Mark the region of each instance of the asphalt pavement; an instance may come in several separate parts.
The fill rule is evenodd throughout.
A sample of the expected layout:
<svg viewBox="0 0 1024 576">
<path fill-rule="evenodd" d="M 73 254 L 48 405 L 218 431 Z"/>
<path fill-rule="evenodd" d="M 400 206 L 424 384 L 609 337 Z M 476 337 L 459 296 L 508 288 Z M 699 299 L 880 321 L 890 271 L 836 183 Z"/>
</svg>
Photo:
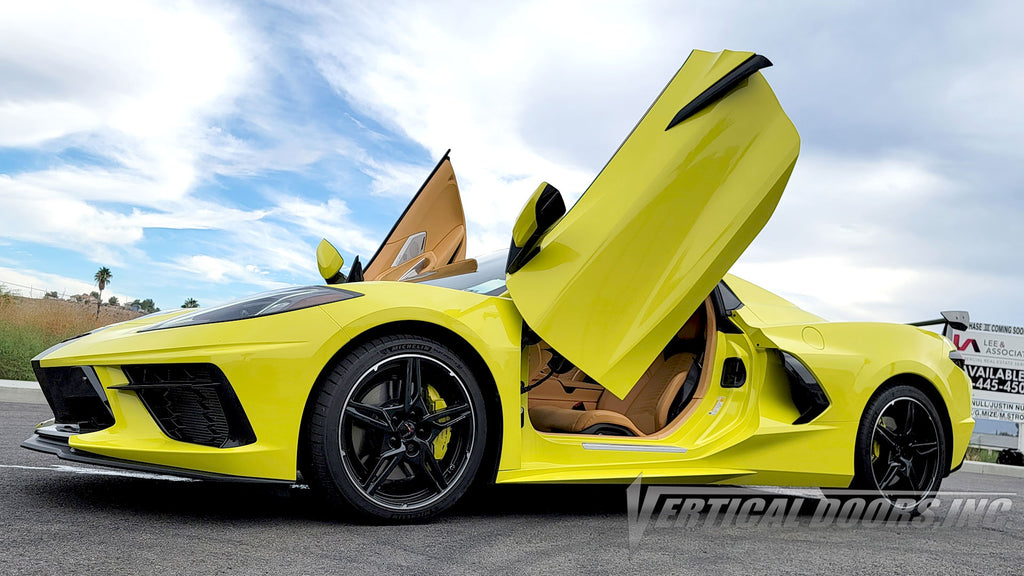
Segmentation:
<svg viewBox="0 0 1024 576">
<path fill-rule="evenodd" d="M 306 488 L 190 481 L 131 474 L 66 462 L 18 447 L 36 423 L 51 416 L 46 405 L 0 402 L 0 574 L 336 574 L 353 573 L 537 574 L 680 573 L 705 574 L 1022 574 L 1024 563 L 1024 479 L 957 472 L 945 481 L 943 490 L 1011 493 L 1012 507 L 997 526 L 931 527 L 886 526 L 684 527 L 648 530 L 631 548 L 625 486 L 498 486 L 483 490 L 434 522 L 408 526 L 374 526 L 327 514 Z"/>
</svg>

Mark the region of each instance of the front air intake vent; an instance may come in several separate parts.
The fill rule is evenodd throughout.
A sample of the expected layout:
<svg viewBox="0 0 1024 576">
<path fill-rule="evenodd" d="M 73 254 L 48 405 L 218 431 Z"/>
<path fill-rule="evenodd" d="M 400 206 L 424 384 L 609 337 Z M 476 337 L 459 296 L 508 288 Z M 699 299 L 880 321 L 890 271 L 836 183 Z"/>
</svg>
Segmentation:
<svg viewBox="0 0 1024 576">
<path fill-rule="evenodd" d="M 122 366 L 122 369 L 130 384 L 111 387 L 136 392 L 151 415 L 166 435 L 175 440 L 219 448 L 237 447 L 255 442 L 255 435 L 238 399 L 222 371 L 214 364 L 155 364 Z"/>
<path fill-rule="evenodd" d="M 63 367 L 43 368 L 36 362 L 33 366 L 36 377 L 43 393 L 55 416 L 55 423 L 76 426 L 80 432 L 90 432 L 104 429 L 113 425 L 114 421 L 105 393 L 92 367 Z"/>
</svg>

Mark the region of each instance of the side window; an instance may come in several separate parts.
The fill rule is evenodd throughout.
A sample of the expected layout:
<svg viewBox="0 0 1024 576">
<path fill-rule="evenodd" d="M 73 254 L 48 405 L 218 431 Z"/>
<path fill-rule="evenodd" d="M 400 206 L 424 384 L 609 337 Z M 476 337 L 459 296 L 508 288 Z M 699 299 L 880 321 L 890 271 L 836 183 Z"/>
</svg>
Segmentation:
<svg viewBox="0 0 1024 576">
<path fill-rule="evenodd" d="M 735 294 L 724 281 L 719 281 L 718 289 L 720 293 L 723 309 L 727 314 L 731 315 L 732 312 L 741 308 L 743 304 Z"/>
</svg>

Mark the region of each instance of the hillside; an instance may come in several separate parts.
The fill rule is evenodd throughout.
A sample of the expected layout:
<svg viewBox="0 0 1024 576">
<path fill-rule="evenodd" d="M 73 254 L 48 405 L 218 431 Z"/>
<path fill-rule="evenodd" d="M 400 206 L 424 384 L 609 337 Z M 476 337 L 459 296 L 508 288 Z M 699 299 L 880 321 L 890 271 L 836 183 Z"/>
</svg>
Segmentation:
<svg viewBox="0 0 1024 576">
<path fill-rule="evenodd" d="M 31 358 L 51 346 L 73 336 L 84 333 L 99 327 L 139 317 L 141 313 L 114 306 L 103 306 L 97 319 L 95 305 L 86 304 L 50 299 L 35 299 L 3 294 L 0 298 L 0 379 L 25 380 L 34 380 L 30 362 Z"/>
</svg>

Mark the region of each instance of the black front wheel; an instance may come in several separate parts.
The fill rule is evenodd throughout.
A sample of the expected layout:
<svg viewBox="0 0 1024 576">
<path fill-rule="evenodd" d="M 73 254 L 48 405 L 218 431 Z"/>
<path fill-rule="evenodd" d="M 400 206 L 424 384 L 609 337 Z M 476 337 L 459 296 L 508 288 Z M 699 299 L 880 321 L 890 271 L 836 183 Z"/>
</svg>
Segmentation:
<svg viewBox="0 0 1024 576">
<path fill-rule="evenodd" d="M 857 439 L 854 488 L 876 491 L 898 509 L 911 509 L 938 490 L 947 469 L 945 438 L 938 413 L 930 400 L 923 392 L 911 386 L 900 385 L 889 389 L 870 401 L 863 415 Z"/>
<path fill-rule="evenodd" d="M 468 490 L 483 460 L 487 434 L 484 400 L 471 370 L 452 350 L 435 341 L 416 336 L 388 336 L 368 342 L 345 357 L 323 383 L 307 428 L 310 484 L 330 500 L 347 505 L 365 517 L 390 521 L 417 520 L 433 516 L 454 504 Z"/>
</svg>

